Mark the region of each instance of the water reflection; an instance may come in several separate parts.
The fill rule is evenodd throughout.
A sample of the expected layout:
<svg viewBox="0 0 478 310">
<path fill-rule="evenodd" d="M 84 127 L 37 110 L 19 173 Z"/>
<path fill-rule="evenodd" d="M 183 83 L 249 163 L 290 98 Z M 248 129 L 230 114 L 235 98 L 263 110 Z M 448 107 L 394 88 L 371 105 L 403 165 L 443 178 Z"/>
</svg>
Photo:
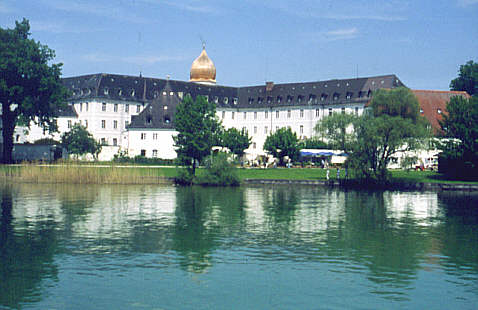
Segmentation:
<svg viewBox="0 0 478 310">
<path fill-rule="evenodd" d="M 294 284 L 314 296 L 322 283 L 349 290 L 355 294 L 412 305 L 422 287 L 446 294 L 467 304 L 478 299 L 478 195 L 441 193 L 339 191 L 320 187 L 293 187 L 289 186 L 221 188 L 154 186 L 64 186 L 11 185 L 1 187 L 0 253 L 1 257 L 0 306 L 18 308 L 25 304 L 41 303 L 47 291 L 69 286 L 61 275 L 72 273 L 75 279 L 81 278 L 88 283 L 86 274 L 98 275 L 108 271 L 121 270 L 122 274 L 143 269 L 177 271 L 202 277 L 217 277 L 224 281 L 230 274 L 219 275 L 231 265 L 246 276 L 242 281 L 254 291 L 254 286 L 266 280 Z M 298 281 L 296 275 L 303 270 L 305 274 Z M 457 287 L 461 287 L 459 296 L 454 295 Z M 281 275 L 280 280 L 274 280 L 273 274 Z M 179 275 L 173 283 L 184 281 Z M 444 283 L 435 280 L 444 277 L 446 275 Z M 287 295 L 291 292 L 276 293 Z"/>
</svg>

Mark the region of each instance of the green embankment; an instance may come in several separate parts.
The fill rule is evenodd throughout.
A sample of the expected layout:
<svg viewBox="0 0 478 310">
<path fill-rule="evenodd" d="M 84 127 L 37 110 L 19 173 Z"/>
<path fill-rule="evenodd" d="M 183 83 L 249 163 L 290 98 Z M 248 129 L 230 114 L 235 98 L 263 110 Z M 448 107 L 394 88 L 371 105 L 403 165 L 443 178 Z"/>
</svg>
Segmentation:
<svg viewBox="0 0 478 310">
<path fill-rule="evenodd" d="M 18 165 L 0 166 L 0 179 L 5 181 L 45 183 L 70 183 L 93 184 L 155 184 L 168 182 L 177 175 L 177 168 L 172 167 L 117 165 L 87 165 L 83 164 L 41 165 L 28 164 L 26 165 Z M 247 179 L 290 180 L 326 180 L 326 170 L 315 168 L 279 168 L 261 169 L 257 168 L 249 169 L 238 168 L 238 174 L 241 181 Z M 468 182 L 456 180 L 445 180 L 441 174 L 431 171 L 412 171 L 392 170 L 393 182 L 425 183 L 470 184 L 478 184 L 478 182 Z M 330 180 L 336 180 L 336 169 L 330 169 Z M 340 179 L 345 178 L 345 170 L 341 169 L 340 174 Z M 204 170 L 200 168 L 197 172 L 199 176 Z"/>
</svg>

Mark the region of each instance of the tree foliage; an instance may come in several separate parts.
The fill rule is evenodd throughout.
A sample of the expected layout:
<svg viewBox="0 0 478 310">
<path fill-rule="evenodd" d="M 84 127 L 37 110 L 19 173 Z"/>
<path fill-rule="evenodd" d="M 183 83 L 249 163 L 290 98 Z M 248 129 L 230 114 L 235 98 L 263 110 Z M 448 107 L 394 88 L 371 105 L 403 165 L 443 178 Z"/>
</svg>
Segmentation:
<svg viewBox="0 0 478 310">
<path fill-rule="evenodd" d="M 316 124 L 314 129 L 319 135 L 322 139 L 327 141 L 330 148 L 335 149 L 342 150 L 346 152 L 350 149 L 354 136 L 353 129 L 353 125 L 356 121 L 358 117 L 357 115 L 346 113 L 333 113 L 333 114 L 324 118 Z"/>
<path fill-rule="evenodd" d="M 461 65 L 459 71 L 459 76 L 451 81 L 450 85 L 450 89 L 456 91 L 466 91 L 469 95 L 476 96 L 478 95 L 478 63 L 474 63 L 474 62 L 470 60 L 465 65 Z"/>
<path fill-rule="evenodd" d="M 174 138 L 179 163 L 186 165 L 190 169 L 193 176 L 195 175 L 196 164 L 211 153 L 212 146 L 217 142 L 220 129 L 220 124 L 216 117 L 216 108 L 213 102 L 209 102 L 204 96 L 197 96 L 195 102 L 188 94 L 184 99 L 177 107 L 174 122 L 175 128 L 178 133 Z"/>
<path fill-rule="evenodd" d="M 245 149 L 249 148 L 251 141 L 251 136 L 250 138 L 246 129 L 239 130 L 235 128 L 231 128 L 224 130 L 221 134 L 221 140 L 220 145 L 227 148 L 234 154 L 240 157 L 244 154 Z"/>
<path fill-rule="evenodd" d="M 55 117 L 62 106 L 66 104 L 66 100 L 68 95 L 67 91 L 62 85 L 60 78 L 62 64 L 49 64 L 55 55 L 53 50 L 29 38 L 29 21 L 25 19 L 21 22 L 17 22 L 14 29 L 0 29 L 0 102 L 2 107 L 3 137 L 4 144 L 3 153 L 3 161 L 7 163 L 12 162 L 13 134 L 17 124 L 29 126 L 31 122 L 39 125 L 51 132 L 57 130 Z"/>
<path fill-rule="evenodd" d="M 468 99 L 461 96 L 451 97 L 450 101 L 447 105 L 447 114 L 444 115 L 440 124 L 447 138 L 446 142 L 441 145 L 443 152 L 440 156 L 440 170 L 452 178 L 478 179 L 478 97 L 472 97 Z"/>
<path fill-rule="evenodd" d="M 307 139 L 301 140 L 298 142 L 299 146 L 299 149 L 325 149 L 329 148 L 329 145 L 325 142 L 315 137 L 312 137 Z"/>
<path fill-rule="evenodd" d="M 86 127 L 79 124 L 75 124 L 69 132 L 63 133 L 61 138 L 63 147 L 67 150 L 69 154 L 78 156 L 86 154 L 92 154 L 96 158 L 101 151 L 102 147 L 100 143 L 99 143 L 93 138 L 92 134 L 87 131 Z"/>
<path fill-rule="evenodd" d="M 299 155 L 299 150 L 298 139 L 296 133 L 289 128 L 283 127 L 272 133 L 268 135 L 264 144 L 264 150 L 265 150 L 275 157 L 280 159 L 281 163 L 283 163 L 283 158 L 286 156 L 293 160 L 297 159 Z"/>
</svg>

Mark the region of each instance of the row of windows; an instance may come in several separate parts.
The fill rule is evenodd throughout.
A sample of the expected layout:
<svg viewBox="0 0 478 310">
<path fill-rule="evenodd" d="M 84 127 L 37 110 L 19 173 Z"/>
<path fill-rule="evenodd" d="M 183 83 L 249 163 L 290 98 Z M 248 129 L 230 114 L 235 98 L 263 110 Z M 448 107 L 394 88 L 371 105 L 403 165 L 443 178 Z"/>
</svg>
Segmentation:
<svg viewBox="0 0 478 310">
<path fill-rule="evenodd" d="M 263 133 L 267 135 L 268 134 L 271 132 L 269 126 L 264 126 L 263 131 Z M 299 133 L 302 134 L 304 133 L 304 127 L 305 126 L 301 125 L 299 127 Z M 255 126 L 253 128 L 253 134 L 257 134 L 258 132 L 258 128 L 259 127 Z M 280 128 L 279 126 L 275 126 L 276 131 Z M 243 127 L 242 130 L 247 131 L 247 128 L 245 127 Z M 290 125 L 289 128 L 291 128 Z"/>
<path fill-rule="evenodd" d="M 153 149 L 152 152 L 152 157 L 155 158 L 158 156 L 158 151 L 157 149 Z M 145 149 L 142 149 L 140 152 L 141 156 L 146 157 L 147 153 Z"/>
<path fill-rule="evenodd" d="M 304 111 L 302 108 L 300 111 L 299 109 L 299 114 L 300 118 L 304 118 Z M 243 115 L 242 119 L 246 120 L 248 116 L 248 112 L 243 112 L 242 111 Z M 280 118 L 280 112 L 282 111 L 276 110 L 275 112 L 275 116 L 276 118 Z M 264 119 L 268 119 L 269 115 L 269 111 L 264 111 Z M 315 112 L 315 117 L 319 117 L 320 115 L 320 109 L 316 109 Z M 292 112 L 292 110 L 287 110 L 287 118 L 291 118 Z M 231 112 L 231 119 L 235 119 L 236 115 L 235 111 Z M 253 112 L 253 119 L 256 120 L 258 115 L 258 112 Z M 226 118 L 226 111 L 222 111 L 221 117 L 224 119 Z M 332 115 L 334 109 L 330 108 L 328 110 L 328 115 Z M 357 107 L 355 107 L 354 111 L 357 115 L 360 109 Z M 342 113 L 345 113 L 346 111 L 345 107 L 344 107 L 340 109 Z M 237 112 L 238 114 L 241 112 Z"/>
<path fill-rule="evenodd" d="M 82 103 L 83 102 L 79 103 L 78 104 L 78 110 L 81 112 L 83 112 L 83 107 L 87 113 L 89 110 L 89 104 L 88 102 Z M 115 103 L 116 104 L 111 104 L 109 105 L 113 105 L 113 112 L 118 112 L 119 110 L 119 104 Z M 103 102 L 102 105 L 101 110 L 106 113 L 108 104 L 105 102 Z M 123 110 L 124 108 L 124 112 L 129 112 L 130 110 L 130 106 L 129 104 L 125 104 Z M 139 105 L 136 105 L 136 113 L 140 113 L 141 111 L 141 105 L 137 104 Z"/>
<path fill-rule="evenodd" d="M 141 140 L 147 140 L 147 137 L 150 136 L 146 134 L 148 133 L 141 133 L 140 136 Z M 156 133 L 152 133 L 151 135 L 153 140 L 157 140 L 158 138 L 158 134 Z"/>
<path fill-rule="evenodd" d="M 307 97 L 300 95 L 296 97 L 288 95 L 284 98 L 280 95 L 275 98 L 271 96 L 263 97 L 257 97 L 257 99 L 252 97 L 248 97 L 248 103 L 252 104 L 256 101 L 260 104 L 265 103 L 269 104 L 276 103 L 280 103 L 284 102 L 291 103 L 303 103 L 308 98 L 308 103 L 314 103 L 318 102 L 317 95 L 313 94 L 309 94 L 309 96 Z M 369 90 L 368 92 L 360 91 L 356 94 L 356 98 L 361 98 L 370 97 L 373 91 Z M 332 100 L 336 101 L 340 99 L 341 94 L 336 92 L 331 95 Z M 345 99 L 350 100 L 354 96 L 354 92 L 345 92 Z M 320 101 L 325 101 L 330 95 L 326 93 L 322 93 L 320 96 Z"/>
</svg>

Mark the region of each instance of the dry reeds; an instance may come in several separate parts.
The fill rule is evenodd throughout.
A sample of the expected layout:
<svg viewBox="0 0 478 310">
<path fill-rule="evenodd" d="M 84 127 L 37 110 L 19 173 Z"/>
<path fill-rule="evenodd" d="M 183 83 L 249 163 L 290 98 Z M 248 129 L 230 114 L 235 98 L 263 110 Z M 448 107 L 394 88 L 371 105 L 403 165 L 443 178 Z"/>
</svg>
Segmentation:
<svg viewBox="0 0 478 310">
<path fill-rule="evenodd" d="M 42 165 L 26 164 L 28 165 L 0 166 L 0 178 L 8 182 L 47 183 L 86 184 L 153 184 L 170 183 L 171 180 L 160 174 L 159 170 L 154 168 L 142 167 L 98 166 L 91 166 L 70 164 L 54 165 Z"/>
</svg>

